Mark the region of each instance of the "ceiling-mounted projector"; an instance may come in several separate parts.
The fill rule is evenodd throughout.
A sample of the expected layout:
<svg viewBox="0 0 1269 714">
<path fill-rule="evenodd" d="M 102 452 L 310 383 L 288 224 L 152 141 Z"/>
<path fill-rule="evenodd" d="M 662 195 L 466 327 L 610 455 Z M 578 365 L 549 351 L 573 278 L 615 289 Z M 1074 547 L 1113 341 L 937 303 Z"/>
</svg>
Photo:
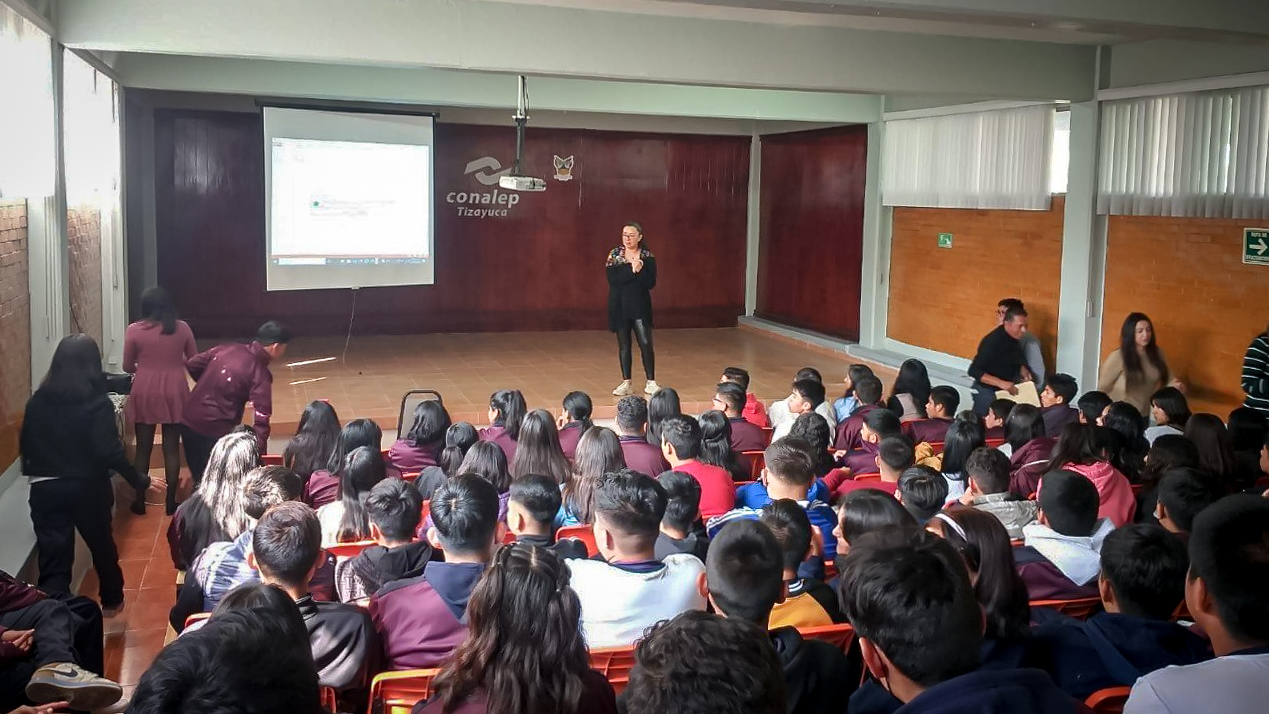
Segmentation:
<svg viewBox="0 0 1269 714">
<path fill-rule="evenodd" d="M 518 79 L 519 97 L 518 95 L 517 112 L 513 116 L 516 126 L 516 150 L 514 164 L 508 175 L 500 177 L 499 182 L 500 188 L 512 191 L 525 192 L 541 192 L 546 190 L 546 180 L 539 178 L 525 176 L 522 171 L 525 127 L 529 118 L 527 114 L 527 80 L 522 74 Z"/>
<path fill-rule="evenodd" d="M 513 191 L 526 192 L 541 192 L 546 190 L 546 183 L 544 179 L 524 176 L 512 175 L 505 175 L 499 178 L 499 184 L 500 188 Z"/>
</svg>

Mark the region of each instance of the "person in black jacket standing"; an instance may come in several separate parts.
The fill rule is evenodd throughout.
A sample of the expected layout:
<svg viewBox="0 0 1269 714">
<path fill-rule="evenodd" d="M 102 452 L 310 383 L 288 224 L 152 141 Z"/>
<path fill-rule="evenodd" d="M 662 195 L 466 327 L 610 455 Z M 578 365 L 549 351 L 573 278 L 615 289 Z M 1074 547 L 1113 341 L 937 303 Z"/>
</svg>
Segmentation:
<svg viewBox="0 0 1269 714">
<path fill-rule="evenodd" d="M 116 471 L 141 493 L 149 487 L 149 477 L 138 472 L 128 458 L 116 426 L 114 406 L 106 394 L 99 347 L 91 337 L 80 333 L 63 338 L 56 349 L 47 375 L 27 404 L 20 439 L 23 473 L 30 478 L 30 510 L 39 553 L 39 589 L 53 594 L 70 593 L 76 530 L 82 535 L 90 551 L 100 581 L 99 593 L 104 616 L 111 617 L 122 611 L 124 581 L 112 532 L 113 491 L 110 471 Z"/>
<path fill-rule="evenodd" d="M 655 287 L 657 277 L 655 256 L 643 245 L 643 233 L 640 225 L 634 222 L 623 225 L 622 245 L 610 251 L 605 265 L 609 284 L 608 315 L 609 330 L 617 334 L 623 382 L 612 392 L 616 396 L 632 395 L 631 378 L 632 360 L 631 331 L 638 342 L 646 380 L 645 393 L 651 395 L 661 389 L 655 380 L 655 361 L 652 339 L 651 290 Z"/>
</svg>

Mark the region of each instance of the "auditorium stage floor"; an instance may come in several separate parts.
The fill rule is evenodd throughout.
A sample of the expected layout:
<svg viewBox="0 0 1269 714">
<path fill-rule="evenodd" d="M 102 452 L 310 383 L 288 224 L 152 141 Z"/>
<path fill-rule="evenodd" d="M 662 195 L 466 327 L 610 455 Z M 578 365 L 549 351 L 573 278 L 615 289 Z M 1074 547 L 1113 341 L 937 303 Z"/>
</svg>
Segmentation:
<svg viewBox="0 0 1269 714">
<path fill-rule="evenodd" d="M 408 389 L 429 388 L 440 391 L 452 419 L 485 422 L 489 395 L 499 388 L 518 388 L 524 393 L 530 409 L 541 407 L 557 413 L 562 397 L 571 390 L 585 390 L 596 403 L 596 417 L 611 418 L 617 399 L 610 394 L 620 380 L 614 336 L 604 331 L 441 334 L 401 336 L 353 336 L 345 359 L 293 367 L 274 365 L 275 434 L 292 434 L 304 405 L 315 399 L 329 399 L 343 420 L 360 417 L 374 418 L 386 430 L 394 428 L 401 396 Z M 765 402 L 786 397 L 795 370 L 810 365 L 823 372 L 830 398 L 840 396 L 847 358 L 748 328 L 658 330 L 654 333 L 658 383 L 678 390 L 685 412 L 694 413 L 708 409 L 723 366 L 741 365 L 751 372 L 751 389 Z M 286 364 L 343 355 L 343 337 L 300 338 L 293 341 L 284 359 Z M 635 387 L 643 389 L 642 372 L 636 345 L 634 359 Z M 893 377 L 893 371 L 872 365 L 887 384 Z"/>
</svg>

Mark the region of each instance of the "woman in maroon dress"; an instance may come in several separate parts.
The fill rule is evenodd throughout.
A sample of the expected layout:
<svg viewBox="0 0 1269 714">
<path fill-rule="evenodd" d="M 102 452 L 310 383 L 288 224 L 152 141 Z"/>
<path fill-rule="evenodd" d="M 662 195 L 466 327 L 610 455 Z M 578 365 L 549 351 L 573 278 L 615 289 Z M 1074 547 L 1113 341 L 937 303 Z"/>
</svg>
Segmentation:
<svg viewBox="0 0 1269 714">
<path fill-rule="evenodd" d="M 158 286 L 146 289 L 141 298 L 143 319 L 129 325 L 125 332 L 124 369 L 135 375 L 125 414 L 135 424 L 136 442 L 136 469 L 147 474 L 157 426 L 161 425 L 166 483 L 166 511 L 169 516 L 175 512 L 180 467 L 179 446 L 182 415 L 189 391 L 185 361 L 197 353 L 194 336 L 186 322 L 176 319 L 176 311 L 167 292 Z M 143 515 L 145 506 L 144 493 L 138 493 L 132 511 Z"/>
</svg>

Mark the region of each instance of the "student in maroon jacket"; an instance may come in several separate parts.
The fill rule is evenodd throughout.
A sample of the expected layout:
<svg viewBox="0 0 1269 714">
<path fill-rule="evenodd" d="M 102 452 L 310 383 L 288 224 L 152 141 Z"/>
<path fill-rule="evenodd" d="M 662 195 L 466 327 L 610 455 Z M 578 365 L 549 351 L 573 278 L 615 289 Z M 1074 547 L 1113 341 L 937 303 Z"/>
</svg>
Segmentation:
<svg viewBox="0 0 1269 714">
<path fill-rule="evenodd" d="M 451 424 L 450 416 L 441 402 L 437 400 L 427 400 L 419 403 L 415 409 L 412 423 L 407 433 L 399 437 L 390 448 L 385 459 L 388 465 L 400 473 L 418 474 L 428 467 L 438 466 L 440 453 L 445 448 L 445 435 Z"/>
<path fill-rule="evenodd" d="M 838 426 L 834 449 L 848 451 L 861 448 L 863 444 L 861 436 L 864 417 L 875 409 L 881 408 L 879 404 L 883 390 L 881 381 L 873 375 L 859 379 L 855 386 L 855 395 L 860 405 L 852 415 Z"/>
<path fill-rule="evenodd" d="M 421 576 L 399 580 L 386 585 L 370 599 L 369 610 L 383 643 L 386 667 L 392 670 L 438 667 L 467 636 L 466 603 L 491 558 L 494 547 L 503 538 L 504 528 L 498 519 L 499 495 L 491 484 L 478 476 L 467 474 L 452 478 L 438 489 L 431 500 L 432 527 L 427 532 L 427 540 L 444 554 L 445 562 L 428 562 Z"/>
<path fill-rule="evenodd" d="M 768 444 L 766 432 L 745 419 L 743 414 L 746 396 L 744 390 L 737 384 L 730 382 L 722 382 L 717 385 L 713 401 L 714 408 L 723 411 L 731 427 L 730 442 L 732 450 L 738 454 L 747 451 L 762 451 Z"/>
<path fill-rule="evenodd" d="M 1065 600 L 1099 596 L 1097 577 L 1100 571 L 1100 552 L 1103 541 L 1115 528 L 1109 519 L 1098 519 L 1100 503 L 1097 489 L 1089 479 L 1075 472 L 1059 470 L 1046 473 L 1044 488 L 1040 493 L 1038 521 L 1023 527 L 1024 545 L 1015 549 L 1015 562 L 1032 600 Z"/>
<path fill-rule="evenodd" d="M 259 327 L 255 340 L 248 344 L 223 344 L 196 355 L 186 362 L 186 368 L 196 381 L 185 407 L 182 419 L 182 437 L 186 457 L 195 486 L 200 482 L 212 449 L 216 441 L 241 423 L 246 402 L 252 402 L 254 415 L 253 427 L 261 454 L 266 453 L 272 412 L 272 374 L 269 368 L 270 361 L 283 357 L 291 337 L 289 330 L 273 320 Z"/>
<path fill-rule="evenodd" d="M 593 402 L 589 395 L 581 391 L 574 391 L 567 394 L 562 401 L 562 411 L 557 421 L 559 443 L 566 457 L 571 462 L 574 458 L 578 443 L 583 433 L 592 427 Z"/>
<path fill-rule="evenodd" d="M 1041 404 L 1041 413 L 1045 428 L 1045 436 L 1057 438 L 1068 423 L 1077 422 L 1080 416 L 1080 410 L 1071 406 L 1079 391 L 1074 378 L 1067 374 L 1057 373 L 1048 376 L 1043 389 L 1039 396 Z"/>
<path fill-rule="evenodd" d="M 740 386 L 746 397 L 745 405 L 742 414 L 747 421 L 762 429 L 767 429 L 771 427 L 765 405 L 749 390 L 750 382 L 749 372 L 741 367 L 729 366 L 724 369 L 720 381 L 734 383 Z"/>
<path fill-rule="evenodd" d="M 1011 412 L 1006 424 L 1006 444 L 1011 462 L 1010 490 L 1019 496 L 1028 499 L 1037 492 L 1040 479 L 1048 468 L 1057 440 L 1044 434 L 1044 422 L 1038 409 L 1032 405 L 1019 404 Z"/>
<path fill-rule="evenodd" d="M 643 397 L 632 395 L 621 398 L 617 405 L 616 424 L 619 435 L 620 445 L 627 467 L 651 477 L 655 477 L 670 468 L 658 446 L 648 443 L 645 433 L 648 419 L 648 404 Z"/>
<path fill-rule="evenodd" d="M 520 390 L 504 390 L 495 391 L 491 396 L 488 411 L 489 427 L 480 430 L 479 435 L 481 441 L 489 441 L 495 443 L 503 450 L 508 464 L 513 463 L 521 424 L 527 412 L 526 402 Z"/>
<path fill-rule="evenodd" d="M 950 427 L 960 405 L 960 396 L 955 388 L 943 384 L 932 388 L 926 407 L 928 418 L 907 422 L 903 427 L 915 443 L 928 442 L 945 442 L 947 432 Z"/>
<path fill-rule="evenodd" d="M 861 444 L 860 448 L 846 452 L 842 458 L 844 465 L 851 470 L 852 476 L 878 473 L 879 469 L 876 458 L 879 452 L 879 446 L 882 440 L 890 437 L 903 436 L 902 425 L 898 416 L 886 409 L 871 410 L 865 415 L 861 436 Z"/>
</svg>

